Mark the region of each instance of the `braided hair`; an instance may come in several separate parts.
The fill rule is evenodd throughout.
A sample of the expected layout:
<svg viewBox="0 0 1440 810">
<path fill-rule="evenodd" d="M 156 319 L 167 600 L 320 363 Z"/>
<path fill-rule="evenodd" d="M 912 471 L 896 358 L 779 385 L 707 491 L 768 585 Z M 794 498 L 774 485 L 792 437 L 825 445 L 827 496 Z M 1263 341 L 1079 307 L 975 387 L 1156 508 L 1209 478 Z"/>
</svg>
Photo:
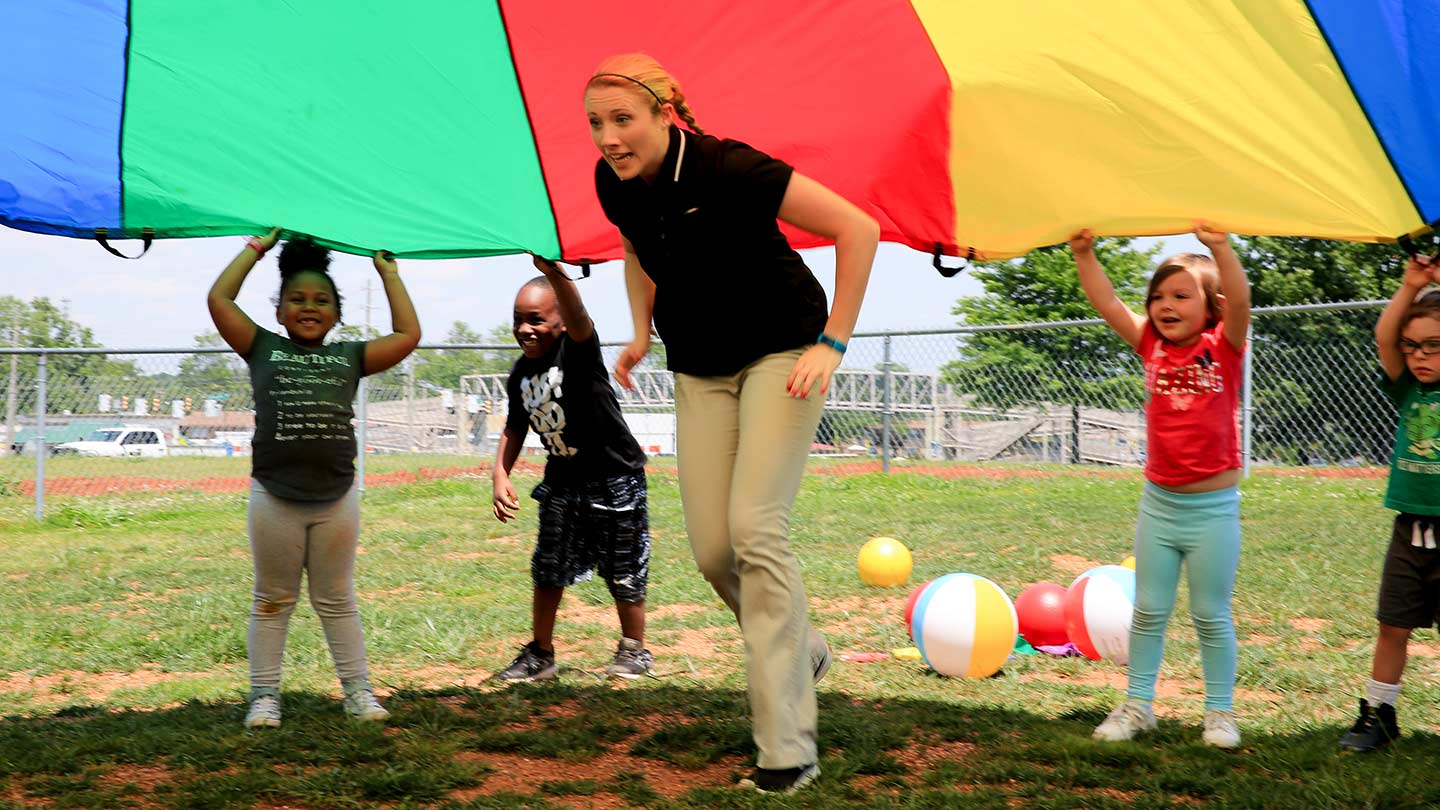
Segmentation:
<svg viewBox="0 0 1440 810">
<path fill-rule="evenodd" d="M 653 58 L 643 53 L 633 53 L 613 56 L 602 61 L 587 84 L 587 89 L 593 87 L 626 87 L 638 90 L 643 88 L 654 112 L 659 115 L 663 103 L 670 103 L 678 116 L 690 130 L 698 134 L 706 134 L 699 126 L 678 81 Z M 642 88 L 634 88 L 637 83 Z"/>
</svg>

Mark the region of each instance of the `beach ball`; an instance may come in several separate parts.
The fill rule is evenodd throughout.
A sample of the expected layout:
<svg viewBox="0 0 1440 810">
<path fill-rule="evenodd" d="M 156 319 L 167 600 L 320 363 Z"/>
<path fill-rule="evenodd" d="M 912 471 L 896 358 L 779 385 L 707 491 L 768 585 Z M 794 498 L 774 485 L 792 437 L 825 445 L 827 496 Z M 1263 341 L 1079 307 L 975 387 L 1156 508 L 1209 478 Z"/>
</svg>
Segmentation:
<svg viewBox="0 0 1440 810">
<path fill-rule="evenodd" d="M 904 605 L 904 624 L 907 630 L 907 633 L 911 632 L 912 620 L 915 605 L 924 589 L 935 580 L 931 580 L 916 586 L 910 593 Z"/>
<path fill-rule="evenodd" d="M 1135 571 L 1119 565 L 1103 565 L 1084 572 L 1072 582 L 1065 595 L 1065 617 L 1069 640 L 1088 658 L 1093 660 L 1106 659 L 1122 665 L 1128 662 L 1129 637 L 1135 592 Z"/>
<path fill-rule="evenodd" d="M 909 550 L 899 541 L 890 537 L 874 537 L 864 544 L 859 553 L 857 562 L 860 578 L 865 584 L 885 587 L 903 584 L 908 580 L 914 563 Z"/>
<path fill-rule="evenodd" d="M 1025 588 L 1013 602 L 1018 621 L 1019 633 L 1032 646 L 1062 646 L 1069 640 L 1065 612 L 1065 587 L 1052 582 L 1040 582 Z"/>
<path fill-rule="evenodd" d="M 1016 614 L 1010 599 L 999 586 L 984 577 L 967 573 L 954 573 L 937 578 L 922 591 L 915 605 L 911 625 L 912 636 L 926 664 L 942 675 L 981 678 L 989 677 L 999 670 L 1013 650 L 1018 629 Z"/>
<path fill-rule="evenodd" d="M 1125 558 L 1120 564 L 1121 566 L 1134 571 L 1136 567 L 1136 560 L 1133 554 Z"/>
</svg>

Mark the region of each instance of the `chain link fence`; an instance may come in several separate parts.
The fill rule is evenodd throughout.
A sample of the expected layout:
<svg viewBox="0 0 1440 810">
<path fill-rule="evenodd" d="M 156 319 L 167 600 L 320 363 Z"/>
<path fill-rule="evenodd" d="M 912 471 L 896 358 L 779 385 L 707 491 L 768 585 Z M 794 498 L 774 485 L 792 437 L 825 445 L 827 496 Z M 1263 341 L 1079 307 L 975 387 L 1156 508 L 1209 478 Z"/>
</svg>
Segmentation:
<svg viewBox="0 0 1440 810">
<path fill-rule="evenodd" d="M 1138 358 L 1097 320 L 855 335 L 830 392 L 812 454 L 869 469 L 889 470 L 892 464 L 963 471 L 983 462 L 989 476 L 1040 463 L 1068 465 L 1077 472 L 1144 466 L 1143 373 Z M 231 351 L 220 349 L 1 349 L 0 499 L 29 499 L 40 518 L 47 497 L 120 495 L 135 492 L 242 492 L 247 490 L 255 407 L 245 365 Z M 1372 328 L 1383 301 L 1255 309 L 1242 413 L 1246 467 L 1330 475 L 1383 476 L 1393 438 L 1396 412 L 1379 391 Z M 366 379 L 356 404 L 356 433 L 364 452 L 357 461 L 367 487 L 427 478 L 487 474 L 506 413 L 505 373 L 518 353 L 513 345 L 422 346 L 402 366 Z M 637 369 L 635 390 L 618 390 L 623 411 L 641 446 L 661 463 L 676 451 L 672 381 L 659 350 Z M 532 435 L 522 462 L 543 464 L 543 450 Z M 603 350 L 610 365 L 621 347 L 612 344 Z"/>
</svg>

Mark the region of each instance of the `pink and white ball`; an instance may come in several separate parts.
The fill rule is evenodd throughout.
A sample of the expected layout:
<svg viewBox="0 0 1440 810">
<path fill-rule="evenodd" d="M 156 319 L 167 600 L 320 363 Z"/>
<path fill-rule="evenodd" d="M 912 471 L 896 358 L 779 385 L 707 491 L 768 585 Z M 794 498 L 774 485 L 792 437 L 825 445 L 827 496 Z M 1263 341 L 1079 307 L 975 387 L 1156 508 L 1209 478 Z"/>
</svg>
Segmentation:
<svg viewBox="0 0 1440 810">
<path fill-rule="evenodd" d="M 922 591 L 915 604 L 911 619 L 911 634 L 926 664 L 942 675 L 959 677 L 986 678 L 998 671 L 1013 651 L 1018 630 L 1016 613 L 1009 597 L 997 584 L 983 577 L 966 573 L 954 573 L 937 578 Z"/>
<path fill-rule="evenodd" d="M 1135 589 L 1135 571 L 1118 565 L 1103 565 L 1085 572 L 1076 578 L 1066 591 L 1065 612 L 1066 626 L 1070 641 L 1088 658 L 1095 660 L 1105 659 L 1121 665 L 1128 664 L 1130 630 L 1134 607 Z"/>
</svg>

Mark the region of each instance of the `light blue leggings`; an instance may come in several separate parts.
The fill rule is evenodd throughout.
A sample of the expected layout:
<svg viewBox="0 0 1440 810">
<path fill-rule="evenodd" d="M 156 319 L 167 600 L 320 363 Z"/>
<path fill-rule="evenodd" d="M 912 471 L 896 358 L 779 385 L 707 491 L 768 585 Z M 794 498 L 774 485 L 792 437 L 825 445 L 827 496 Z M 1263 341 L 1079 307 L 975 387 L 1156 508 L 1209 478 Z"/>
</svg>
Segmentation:
<svg viewBox="0 0 1440 810">
<path fill-rule="evenodd" d="M 1199 643 L 1204 676 L 1207 710 L 1232 710 L 1238 648 L 1230 605 L 1241 545 L 1238 486 L 1206 493 L 1176 494 L 1147 481 L 1142 494 L 1135 538 L 1137 576 L 1135 606 L 1130 636 L 1128 699 L 1152 702 L 1164 646 L 1166 628 L 1175 602 L 1182 561 L 1186 564 L 1191 612 Z"/>
</svg>

